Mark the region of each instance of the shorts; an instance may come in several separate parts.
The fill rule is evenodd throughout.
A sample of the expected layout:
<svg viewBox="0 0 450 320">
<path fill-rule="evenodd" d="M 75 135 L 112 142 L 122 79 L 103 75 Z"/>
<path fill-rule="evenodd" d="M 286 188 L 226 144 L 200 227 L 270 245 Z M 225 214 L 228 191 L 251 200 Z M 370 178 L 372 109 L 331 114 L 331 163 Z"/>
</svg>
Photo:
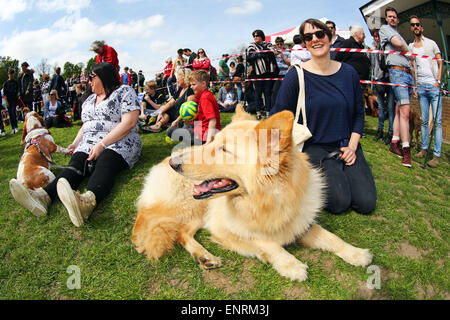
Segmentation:
<svg viewBox="0 0 450 320">
<path fill-rule="evenodd" d="M 413 92 L 413 78 L 411 74 L 405 71 L 397 69 L 389 69 L 390 82 L 395 84 L 406 85 L 411 87 L 405 87 L 393 86 L 393 90 L 395 98 L 395 100 L 399 102 L 399 106 L 406 105 L 410 104 L 410 97 Z"/>
</svg>

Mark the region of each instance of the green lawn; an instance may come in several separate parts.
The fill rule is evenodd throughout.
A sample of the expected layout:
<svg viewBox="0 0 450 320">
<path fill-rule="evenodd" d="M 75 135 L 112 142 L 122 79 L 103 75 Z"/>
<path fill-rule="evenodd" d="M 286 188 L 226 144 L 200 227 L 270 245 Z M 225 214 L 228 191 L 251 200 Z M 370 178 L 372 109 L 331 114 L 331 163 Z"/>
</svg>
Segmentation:
<svg viewBox="0 0 450 320">
<path fill-rule="evenodd" d="M 377 210 L 367 217 L 351 211 L 336 217 L 323 211 L 319 221 L 321 225 L 355 246 L 370 249 L 374 256 L 373 264 L 380 269 L 381 289 L 367 289 L 366 280 L 374 274 L 365 268 L 351 266 L 333 254 L 304 248 L 300 245 L 291 245 L 288 250 L 309 266 L 307 281 L 300 283 L 287 280 L 276 273 L 270 265 L 224 250 L 210 241 L 207 231 L 200 231 L 196 237 L 212 254 L 222 257 L 225 266 L 216 270 L 202 271 L 185 250 L 177 245 L 172 252 L 157 262 L 149 262 L 135 251 L 130 239 L 136 214 L 135 201 L 141 190 L 144 178 L 150 168 L 168 155 L 172 147 L 164 141 L 165 133 L 141 135 L 144 147 L 141 159 L 135 168 L 120 175 L 111 194 L 95 211 L 87 224 L 80 228 L 73 226 L 62 204 L 57 200 L 51 208 L 48 216 L 38 219 L 16 204 L 9 191 L 8 181 L 16 176 L 17 166 L 23 149 L 20 145 L 21 134 L 9 135 L 0 138 L 0 299 L 449 299 L 449 234 L 449 145 L 444 143 L 441 164 L 437 169 L 421 169 L 422 162 L 413 161 L 413 169 L 404 168 L 397 157 L 389 153 L 387 146 L 373 141 L 377 120 L 369 116 L 366 121 L 367 138 L 361 141 L 376 181 L 378 194 Z M 50 130 L 57 144 L 66 146 L 73 141 L 79 126 Z M 69 265 L 80 269 L 81 288 L 72 290 L 67 287 Z M 55 161 L 60 164 L 68 164 L 69 157 L 55 155 Z M 230 115 L 223 115 L 223 124 L 230 121 Z"/>
</svg>

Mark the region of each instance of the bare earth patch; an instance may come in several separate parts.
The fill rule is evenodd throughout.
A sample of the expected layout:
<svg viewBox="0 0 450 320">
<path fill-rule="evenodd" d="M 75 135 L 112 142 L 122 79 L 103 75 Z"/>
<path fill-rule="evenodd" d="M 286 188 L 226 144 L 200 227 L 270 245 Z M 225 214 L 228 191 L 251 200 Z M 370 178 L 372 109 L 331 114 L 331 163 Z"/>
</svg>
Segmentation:
<svg viewBox="0 0 450 320">
<path fill-rule="evenodd" d="M 425 288 L 424 286 L 420 284 L 416 284 L 415 289 L 416 287 L 417 293 L 418 291 L 417 298 L 420 300 L 426 299 L 430 299 L 436 296 L 436 292 L 434 288 L 431 284 L 428 284 Z"/>
<path fill-rule="evenodd" d="M 387 222 L 388 220 L 388 219 L 382 216 L 371 216 L 371 219 L 378 221 L 380 221 Z"/>
<path fill-rule="evenodd" d="M 286 297 L 286 299 L 291 300 L 299 300 L 306 299 L 309 295 L 309 293 L 305 286 L 301 284 L 297 284 L 297 285 L 291 288 L 286 288 L 288 289 L 283 290 L 283 293 Z"/>
<path fill-rule="evenodd" d="M 425 254 L 429 253 L 431 251 L 424 250 L 420 250 L 415 247 L 411 245 L 407 242 L 401 242 L 400 245 L 400 255 L 406 257 L 414 259 L 422 260 L 422 255 Z"/>
<path fill-rule="evenodd" d="M 202 270 L 202 277 L 205 282 L 214 287 L 224 290 L 225 293 L 229 294 L 233 294 L 238 292 L 241 290 L 249 290 L 254 289 L 255 285 L 255 279 L 251 274 L 249 270 L 253 267 L 255 262 L 251 261 L 246 264 L 242 273 L 239 277 L 239 281 L 233 284 L 233 280 L 227 276 L 223 273 L 217 270 Z"/>
</svg>

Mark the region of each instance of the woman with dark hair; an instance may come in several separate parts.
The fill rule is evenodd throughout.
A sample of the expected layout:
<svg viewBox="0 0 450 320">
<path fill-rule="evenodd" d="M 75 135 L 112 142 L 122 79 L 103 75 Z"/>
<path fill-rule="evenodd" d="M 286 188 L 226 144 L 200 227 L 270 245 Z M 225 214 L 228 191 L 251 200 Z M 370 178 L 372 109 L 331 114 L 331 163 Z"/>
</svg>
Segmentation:
<svg viewBox="0 0 450 320">
<path fill-rule="evenodd" d="M 197 54 L 196 58 L 195 58 L 192 66 L 194 71 L 200 70 L 204 70 L 209 73 L 210 73 L 210 69 L 211 65 L 210 60 L 207 56 L 205 50 L 201 48 L 199 48 L 197 52 Z"/>
<path fill-rule="evenodd" d="M 249 79 L 254 79 L 273 78 L 278 75 L 279 71 L 275 56 L 275 49 L 271 43 L 265 42 L 265 33 L 261 30 L 255 30 L 252 34 L 255 42 L 252 42 L 247 49 L 247 60 L 250 65 L 252 70 Z M 258 80 L 253 82 L 255 93 L 255 97 L 257 105 L 257 119 L 260 120 L 264 116 L 268 117 L 270 111 L 272 106 L 271 101 L 273 82 L 273 80 Z M 264 93 L 264 105 L 262 97 Z M 261 51 L 269 51 L 267 52 L 259 52 Z"/>
<path fill-rule="evenodd" d="M 139 159 L 142 148 L 142 144 L 138 131 L 137 122 L 140 108 L 138 99 L 134 90 L 129 86 L 121 85 L 116 71 L 110 63 L 101 63 L 94 66 L 89 77 L 93 93 L 83 103 L 81 116 L 83 124 L 73 142 L 67 148 L 73 152 L 69 165 L 46 187 L 33 190 L 27 188 L 14 179 L 10 180 L 10 189 L 17 202 L 37 216 L 46 215 L 49 205 L 58 196 L 68 211 L 70 219 L 75 226 L 80 227 L 90 215 L 97 204 L 103 200 L 110 192 L 113 186 L 116 175 L 122 170 L 133 167 Z M 74 191 L 86 177 L 90 177 L 87 183 L 87 192 L 82 194 Z"/>
<path fill-rule="evenodd" d="M 314 19 L 307 19 L 300 27 L 300 33 L 311 55 L 311 60 L 302 63 L 307 125 L 312 134 L 311 138 L 305 142 L 303 150 L 308 156 L 311 163 L 315 166 L 321 168 L 326 180 L 327 187 L 325 191 L 326 201 L 326 210 L 335 214 L 344 212 L 351 208 L 359 213 L 368 214 L 375 209 L 377 196 L 375 183 L 371 170 L 366 161 L 359 141 L 364 127 L 364 108 L 359 77 L 355 69 L 348 64 L 335 61 L 330 59 L 330 50 L 332 35 L 329 29 L 321 21 Z M 300 92 L 299 76 L 296 68 L 292 68 L 286 75 L 281 85 L 276 103 L 271 113 L 275 113 L 284 110 L 290 110 L 295 113 Z M 299 123 L 303 123 L 303 114 L 299 119 Z"/>
</svg>

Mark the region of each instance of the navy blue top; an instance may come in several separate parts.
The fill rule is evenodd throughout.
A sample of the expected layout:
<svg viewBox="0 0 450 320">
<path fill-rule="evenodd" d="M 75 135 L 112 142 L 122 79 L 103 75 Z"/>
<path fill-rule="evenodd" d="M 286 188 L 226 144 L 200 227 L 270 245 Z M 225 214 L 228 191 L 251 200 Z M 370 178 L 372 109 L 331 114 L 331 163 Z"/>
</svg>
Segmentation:
<svg viewBox="0 0 450 320">
<path fill-rule="evenodd" d="M 341 69 L 332 75 L 324 76 L 312 73 L 304 69 L 305 89 L 305 99 L 307 122 L 308 127 L 312 134 L 312 137 L 306 141 L 305 146 L 311 144 L 322 144 L 342 146 L 342 141 L 349 140 L 352 132 L 362 134 L 364 123 L 364 108 L 359 76 L 355 69 L 346 63 L 342 63 Z M 275 106 L 270 110 L 272 114 L 285 110 L 291 110 L 295 115 L 297 106 L 299 91 L 298 75 L 296 69 L 292 68 L 286 75 L 280 87 Z M 302 117 L 299 117 L 299 123 L 302 124 Z"/>
</svg>

